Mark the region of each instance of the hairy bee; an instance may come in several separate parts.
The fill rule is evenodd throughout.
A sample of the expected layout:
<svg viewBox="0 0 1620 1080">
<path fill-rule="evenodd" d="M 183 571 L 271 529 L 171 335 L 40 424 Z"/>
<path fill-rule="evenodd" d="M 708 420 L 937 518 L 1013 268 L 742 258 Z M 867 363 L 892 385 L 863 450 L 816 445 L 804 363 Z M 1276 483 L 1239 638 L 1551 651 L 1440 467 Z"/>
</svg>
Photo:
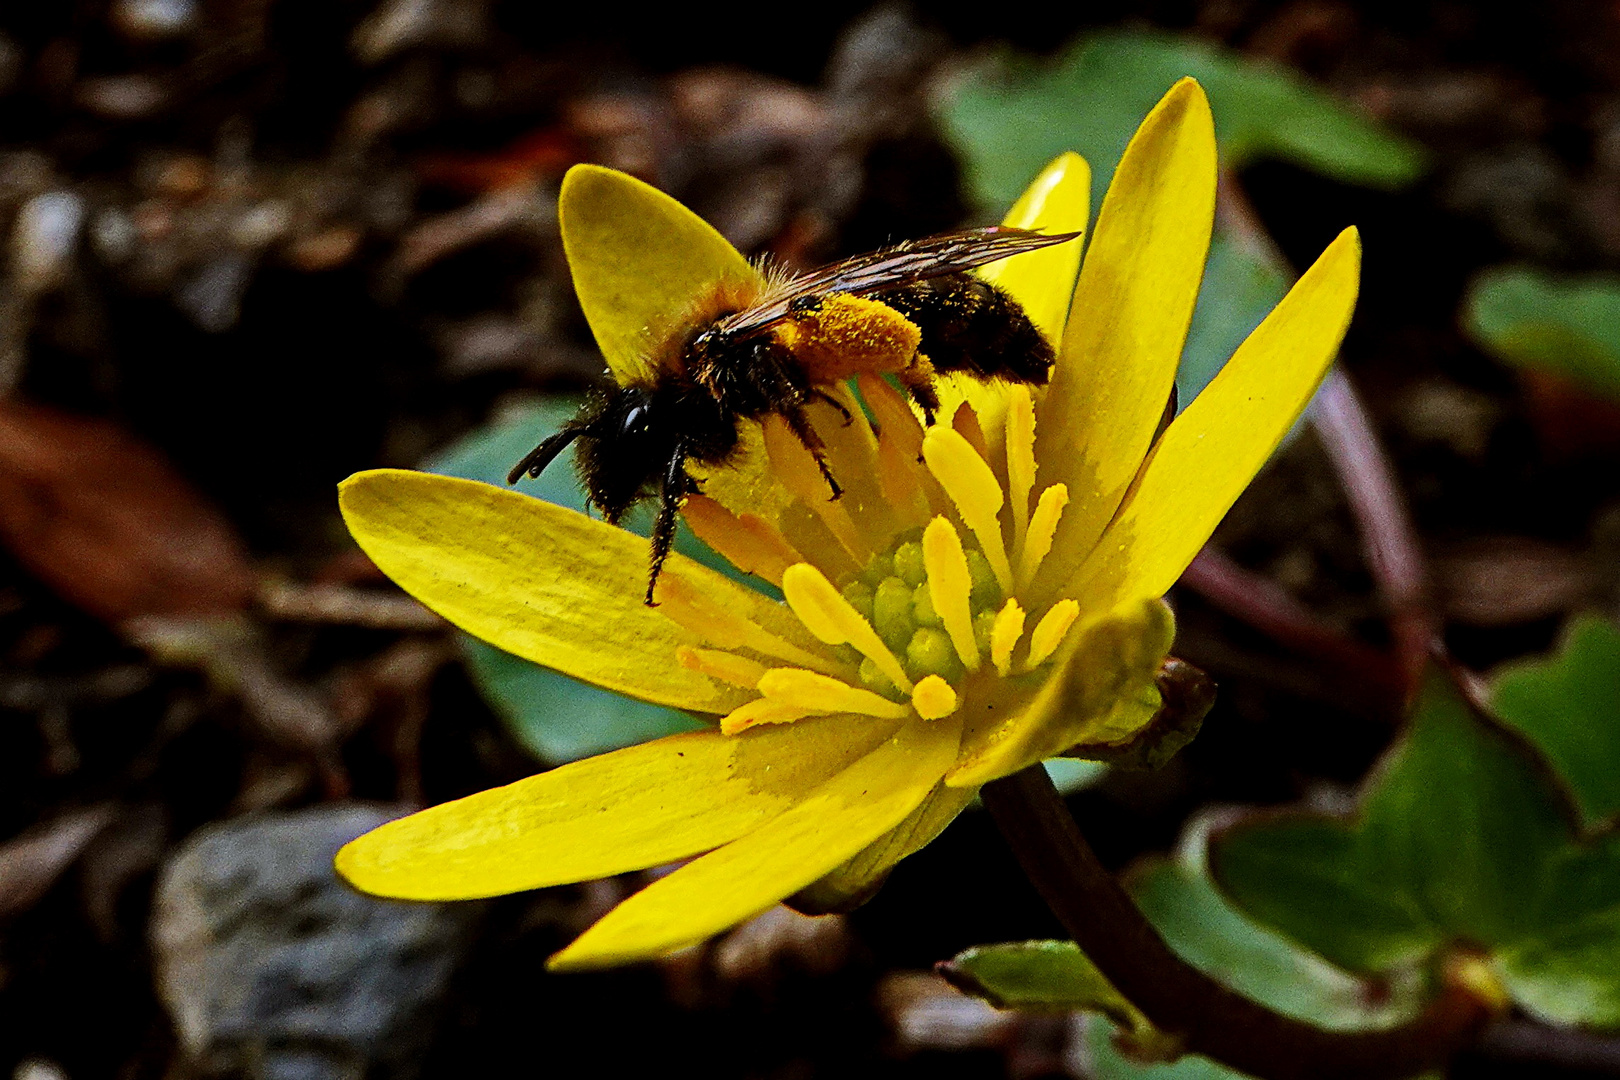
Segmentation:
<svg viewBox="0 0 1620 1080">
<path fill-rule="evenodd" d="M 817 462 L 834 500 L 842 492 L 825 461 L 823 444 L 806 416 L 805 406 L 818 399 L 844 410 L 827 389 L 861 373 L 894 375 L 931 422 L 940 404 L 932 382 L 936 371 L 1033 384 L 1045 384 L 1054 360 L 1053 349 L 1015 300 L 997 287 L 966 273 L 975 267 L 1072 239 L 1075 233 L 1049 235 L 1011 227 L 987 227 L 937 235 L 860 255 L 774 285 L 764 284 L 747 297 L 718 293 L 651 356 L 653 377 L 594 396 L 560 431 L 541 442 L 510 471 L 508 483 L 539 475 L 566 447 L 578 439 L 577 467 L 590 501 L 611 524 L 641 498 L 660 498 L 651 539 L 651 563 L 646 602 L 652 606 L 654 585 L 673 541 L 679 504 L 697 488 L 686 463 L 721 465 L 737 453 L 740 421 L 779 415 Z"/>
</svg>

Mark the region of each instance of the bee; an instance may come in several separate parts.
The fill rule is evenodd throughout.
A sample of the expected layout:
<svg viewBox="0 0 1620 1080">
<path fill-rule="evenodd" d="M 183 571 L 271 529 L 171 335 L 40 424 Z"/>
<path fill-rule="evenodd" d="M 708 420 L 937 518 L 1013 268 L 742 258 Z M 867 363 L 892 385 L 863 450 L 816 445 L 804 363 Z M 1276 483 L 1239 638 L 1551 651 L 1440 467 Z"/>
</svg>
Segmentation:
<svg viewBox="0 0 1620 1080">
<path fill-rule="evenodd" d="M 774 283 L 723 287 L 699 304 L 652 350 L 649 378 L 594 395 L 574 418 L 516 463 L 506 480 L 535 477 L 577 439 L 576 465 L 590 502 L 613 524 L 639 499 L 658 497 L 645 602 L 652 607 L 655 583 L 671 547 L 682 500 L 698 490 L 686 464 L 724 465 L 738 453 L 740 422 L 778 415 L 816 461 L 833 500 L 842 493 L 825 460 L 824 445 L 807 418 L 806 406 L 820 400 L 849 415 L 829 389 L 858 374 L 893 375 L 932 424 L 940 403 L 934 387 L 935 373 L 961 373 L 980 379 L 1045 384 L 1054 360 L 1053 348 L 1016 301 L 998 287 L 968 274 L 969 269 L 1072 239 L 1079 233 L 1051 234 L 1009 227 L 985 227 L 904 242 Z"/>
</svg>

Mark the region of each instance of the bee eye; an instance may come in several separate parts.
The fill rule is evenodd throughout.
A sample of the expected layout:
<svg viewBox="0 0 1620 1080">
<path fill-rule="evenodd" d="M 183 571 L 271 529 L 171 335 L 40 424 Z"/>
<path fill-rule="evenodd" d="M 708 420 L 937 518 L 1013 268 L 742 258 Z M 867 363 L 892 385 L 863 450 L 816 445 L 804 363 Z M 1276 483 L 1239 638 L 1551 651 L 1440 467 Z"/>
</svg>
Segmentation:
<svg viewBox="0 0 1620 1080">
<path fill-rule="evenodd" d="M 636 434 L 647 426 L 649 409 L 646 404 L 638 404 L 629 409 L 624 415 L 621 421 L 621 434 L 627 436 Z"/>
</svg>

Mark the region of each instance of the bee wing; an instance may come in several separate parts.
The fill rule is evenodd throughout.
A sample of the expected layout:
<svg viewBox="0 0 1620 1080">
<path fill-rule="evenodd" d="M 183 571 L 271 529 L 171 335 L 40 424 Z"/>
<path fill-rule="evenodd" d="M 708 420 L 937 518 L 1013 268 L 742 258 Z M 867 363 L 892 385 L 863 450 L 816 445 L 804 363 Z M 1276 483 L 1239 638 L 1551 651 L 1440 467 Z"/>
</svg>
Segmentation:
<svg viewBox="0 0 1620 1080">
<path fill-rule="evenodd" d="M 834 293 L 869 295 L 924 280 L 962 272 L 1015 255 L 1074 239 L 1079 233 L 1048 234 L 1002 225 L 950 232 L 906 242 L 838 262 L 793 279 L 781 290 L 772 292 L 766 301 L 731 316 L 720 323 L 721 331 L 733 337 L 745 337 L 765 331 L 788 318 L 794 302 L 800 298 Z"/>
</svg>

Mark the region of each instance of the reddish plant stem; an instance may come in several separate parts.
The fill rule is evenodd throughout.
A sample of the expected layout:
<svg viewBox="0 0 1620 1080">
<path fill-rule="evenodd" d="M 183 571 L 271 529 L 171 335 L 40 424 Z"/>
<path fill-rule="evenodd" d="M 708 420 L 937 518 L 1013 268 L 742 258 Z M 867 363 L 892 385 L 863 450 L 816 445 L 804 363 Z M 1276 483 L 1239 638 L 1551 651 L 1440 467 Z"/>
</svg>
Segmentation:
<svg viewBox="0 0 1620 1080">
<path fill-rule="evenodd" d="M 1414 692 L 1440 632 L 1431 599 L 1427 569 L 1414 528 L 1398 488 L 1392 465 L 1378 440 L 1362 402 L 1343 372 L 1336 368 L 1328 373 L 1308 413 L 1345 491 L 1360 531 L 1370 570 L 1384 595 L 1396 656 L 1408 696 Z"/>
<path fill-rule="evenodd" d="M 1213 545 L 1206 545 L 1183 574 L 1180 584 L 1195 591 L 1220 609 L 1302 653 L 1327 661 L 1335 670 L 1371 689 L 1370 697 L 1385 703 L 1400 698 L 1405 690 L 1400 671 L 1389 655 L 1355 640 L 1317 617 L 1273 579 L 1243 568 Z"/>
<path fill-rule="evenodd" d="M 1426 563 L 1391 464 L 1378 439 L 1362 401 L 1343 372 L 1336 367 L 1330 371 L 1307 412 L 1346 494 L 1368 559 L 1369 569 L 1384 596 L 1404 698 L 1415 692 L 1425 666 L 1439 639 L 1439 622 L 1433 606 Z M 1291 274 L 1290 267 L 1259 219 L 1235 175 L 1223 169 L 1217 193 L 1217 216 L 1235 238 L 1263 258 Z"/>
<path fill-rule="evenodd" d="M 1173 952 L 1110 873 L 1098 861 L 1043 769 L 1037 766 L 984 786 L 981 797 L 1033 885 L 1079 946 L 1118 989 L 1160 1029 L 1182 1040 L 1182 1047 L 1264 1080 L 1352 1080 L 1406 1077 L 1440 1067 L 1473 1040 L 1490 1015 L 1489 1008 L 1460 987 L 1449 987 L 1419 1016 L 1401 1026 L 1384 1030 L 1328 1031 L 1271 1010 L 1212 980 Z"/>
</svg>

